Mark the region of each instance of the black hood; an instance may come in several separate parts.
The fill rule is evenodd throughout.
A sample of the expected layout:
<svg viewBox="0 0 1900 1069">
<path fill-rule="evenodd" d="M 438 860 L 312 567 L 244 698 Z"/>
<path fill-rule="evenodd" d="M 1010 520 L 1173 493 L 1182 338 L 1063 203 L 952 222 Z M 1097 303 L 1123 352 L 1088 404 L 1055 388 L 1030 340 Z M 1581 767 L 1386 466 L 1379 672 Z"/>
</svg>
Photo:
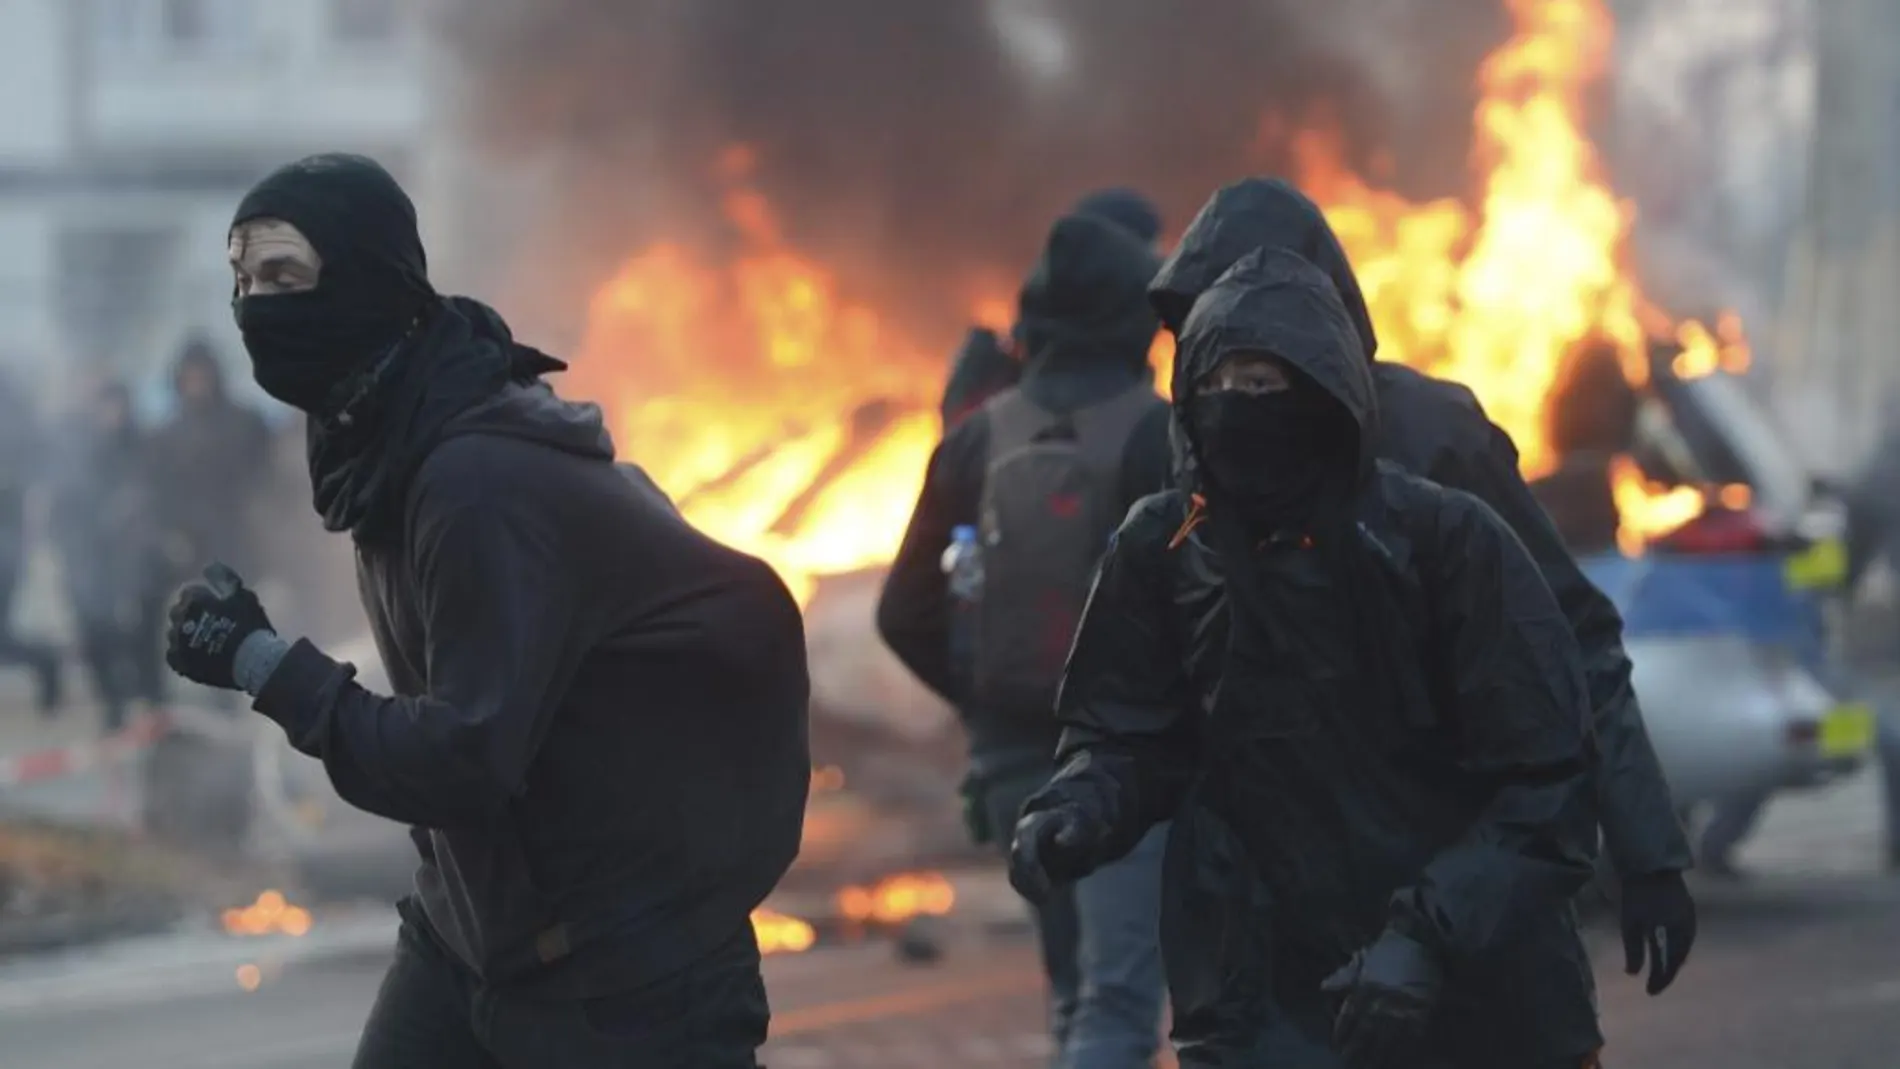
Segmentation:
<svg viewBox="0 0 1900 1069">
<path fill-rule="evenodd" d="M 1138 191 L 1123 187 L 1112 187 L 1094 191 L 1081 198 L 1071 210 L 1074 214 L 1087 215 L 1113 222 L 1121 226 L 1145 244 L 1153 244 L 1158 238 L 1163 223 L 1157 207 Z"/>
<path fill-rule="evenodd" d="M 1158 263 L 1154 254 L 1123 226 L 1094 216 L 1075 214 L 1060 218 L 1052 227 L 1040 257 L 1019 293 L 1017 333 L 1025 351 L 1024 383 L 1027 390 L 1035 379 L 1105 368 L 1132 375 L 1145 370 L 1158 323 L 1144 295 Z"/>
<path fill-rule="evenodd" d="M 1239 260 L 1200 295 L 1182 328 L 1172 382 L 1177 472 L 1187 490 L 1198 490 L 1194 453 L 1185 408 L 1197 382 L 1215 369 L 1225 357 L 1241 350 L 1275 355 L 1322 388 L 1346 410 L 1358 428 L 1357 468 L 1363 478 L 1375 462 L 1378 415 L 1375 385 L 1348 307 L 1324 271 L 1298 256 L 1282 249 L 1256 249 Z"/>
<path fill-rule="evenodd" d="M 1178 336 L 1195 302 L 1238 262 L 1255 249 L 1282 249 L 1296 254 L 1328 276 L 1368 360 L 1376 356 L 1377 338 L 1361 289 L 1344 250 L 1317 204 L 1289 183 L 1274 178 L 1247 178 L 1219 189 L 1192 221 L 1178 245 L 1160 268 L 1148 290 L 1149 299 L 1165 327 Z"/>
<path fill-rule="evenodd" d="M 188 373 L 194 370 L 204 372 L 213 401 L 221 401 L 228 395 L 224 367 L 207 340 L 194 337 L 185 343 L 173 367 L 173 380 L 174 388 L 182 398 L 184 381 Z"/>
</svg>

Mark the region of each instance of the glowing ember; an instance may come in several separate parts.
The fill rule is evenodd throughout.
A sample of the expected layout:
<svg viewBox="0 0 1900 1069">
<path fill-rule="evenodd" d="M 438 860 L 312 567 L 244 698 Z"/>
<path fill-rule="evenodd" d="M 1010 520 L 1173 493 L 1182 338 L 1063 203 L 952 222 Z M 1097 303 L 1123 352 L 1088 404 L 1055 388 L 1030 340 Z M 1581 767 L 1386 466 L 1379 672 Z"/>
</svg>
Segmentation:
<svg viewBox="0 0 1900 1069">
<path fill-rule="evenodd" d="M 257 965 L 248 963 L 239 966 L 236 970 L 235 977 L 238 984 L 245 992 L 252 992 L 258 990 L 261 986 L 263 978 L 261 969 Z"/>
<path fill-rule="evenodd" d="M 894 334 L 875 312 L 844 299 L 831 273 L 788 246 L 769 204 L 746 184 L 751 156 L 736 150 L 720 163 L 727 217 L 747 251 L 722 264 L 675 244 L 658 244 L 632 257 L 596 296 L 575 367 L 580 389 L 607 405 L 619 440 L 704 531 L 773 563 L 802 601 L 821 577 L 883 564 L 894 555 L 939 429 L 935 406 L 942 375 L 942 353 Z M 1614 26 L 1602 0 L 1505 0 L 1517 32 L 1478 72 L 1482 97 L 1474 118 L 1479 193 L 1474 210 L 1454 199 L 1416 205 L 1349 172 L 1324 131 L 1299 134 L 1293 142 L 1298 180 L 1327 210 L 1358 270 L 1382 342 L 1381 355 L 1466 383 L 1517 444 L 1527 476 L 1554 466 L 1545 420 L 1547 397 L 1569 354 L 1588 341 L 1614 345 L 1632 382 L 1646 381 L 1650 339 L 1674 339 L 1684 347 L 1672 370 L 1685 377 L 1746 366 L 1747 346 L 1732 316 L 1710 329 L 1676 322 L 1644 300 L 1623 259 L 1633 211 L 1606 186 L 1582 123 L 1584 97 L 1606 65 Z M 1628 480 L 1618 483 L 1618 500 L 1631 502 L 1626 545 L 1638 547 L 1658 515 L 1682 513 L 1684 496 Z M 971 309 L 978 321 L 1002 330 L 1011 319 L 1010 301 L 989 297 Z M 1163 387 L 1173 352 L 1164 336 L 1154 354 Z"/>
<path fill-rule="evenodd" d="M 762 954 L 796 953 L 808 950 L 815 944 L 815 931 L 810 924 L 797 918 L 762 908 L 752 911 L 751 921 Z"/>
<path fill-rule="evenodd" d="M 303 937 L 312 927 L 312 915 L 303 908 L 290 904 L 280 891 L 266 890 L 249 906 L 225 910 L 222 915 L 222 923 L 225 930 L 233 935 L 254 936 L 281 934 Z"/>
<path fill-rule="evenodd" d="M 919 916 L 944 916 L 954 908 L 956 898 L 954 888 L 942 874 L 933 872 L 902 873 L 884 878 L 869 886 L 847 886 L 837 894 L 837 902 L 841 913 L 849 920 L 859 923 L 896 924 Z"/>
</svg>

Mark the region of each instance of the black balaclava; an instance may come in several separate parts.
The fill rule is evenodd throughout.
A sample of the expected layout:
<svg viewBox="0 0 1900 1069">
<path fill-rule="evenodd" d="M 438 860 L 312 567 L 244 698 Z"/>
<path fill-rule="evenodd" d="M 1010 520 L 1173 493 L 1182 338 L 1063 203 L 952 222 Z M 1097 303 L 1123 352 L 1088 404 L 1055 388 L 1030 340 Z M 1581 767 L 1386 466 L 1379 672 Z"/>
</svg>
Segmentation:
<svg viewBox="0 0 1900 1069">
<path fill-rule="evenodd" d="M 1256 536 L 1309 528 L 1318 518 L 1332 492 L 1350 489 L 1357 460 L 1357 428 L 1344 406 L 1304 373 L 1288 367 L 1289 389 L 1263 394 L 1226 390 L 1193 396 L 1186 404 L 1195 446 L 1217 505 L 1229 507 Z"/>
<path fill-rule="evenodd" d="M 413 204 L 396 180 L 374 160 L 351 154 L 321 154 L 290 163 L 261 180 L 240 203 L 231 227 L 262 218 L 282 219 L 302 232 L 322 259 L 316 287 L 303 292 L 235 297 L 233 310 L 259 386 L 276 399 L 318 417 L 329 415 L 357 391 L 345 388 L 371 371 L 435 303 Z"/>
</svg>

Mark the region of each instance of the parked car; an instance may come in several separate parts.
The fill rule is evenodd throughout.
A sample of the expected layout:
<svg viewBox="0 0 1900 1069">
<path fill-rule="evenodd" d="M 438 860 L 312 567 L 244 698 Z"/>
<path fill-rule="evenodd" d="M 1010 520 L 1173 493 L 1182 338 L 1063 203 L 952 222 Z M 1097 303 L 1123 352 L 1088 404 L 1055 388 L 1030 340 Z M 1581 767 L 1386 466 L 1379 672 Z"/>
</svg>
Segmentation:
<svg viewBox="0 0 1900 1069">
<path fill-rule="evenodd" d="M 1814 480 L 1741 379 L 1725 373 L 1677 379 L 1660 353 L 1651 383 L 1635 400 L 1621 444 L 1650 480 L 1709 489 L 1707 507 L 1675 529 L 1652 537 L 1634 556 L 1617 549 L 1608 453 L 1578 455 L 1536 488 L 1589 574 L 1623 611 L 1626 643 L 1649 729 L 1679 807 L 1755 791 L 1802 789 L 1830 782 L 1858 768 L 1873 745 L 1874 713 L 1859 697 L 1837 654 L 1839 591 L 1845 575 L 1844 506 Z"/>
</svg>

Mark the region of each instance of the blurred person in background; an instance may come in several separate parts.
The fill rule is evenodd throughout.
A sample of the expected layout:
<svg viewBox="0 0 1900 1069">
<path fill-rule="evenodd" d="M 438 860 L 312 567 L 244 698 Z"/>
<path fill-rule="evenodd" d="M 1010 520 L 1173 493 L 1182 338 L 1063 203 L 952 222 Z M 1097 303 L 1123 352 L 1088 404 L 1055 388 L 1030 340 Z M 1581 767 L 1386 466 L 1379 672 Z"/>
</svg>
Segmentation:
<svg viewBox="0 0 1900 1069">
<path fill-rule="evenodd" d="M 161 660 L 159 640 L 166 589 L 155 534 L 153 493 L 149 479 L 147 441 L 135 422 L 129 389 L 120 381 L 106 380 L 93 385 L 84 396 L 73 440 L 62 454 L 51 497 L 50 527 L 62 557 L 62 574 L 75 621 L 80 651 L 91 679 L 107 733 L 124 727 L 132 703 L 160 700 Z"/>
<path fill-rule="evenodd" d="M 169 618 L 167 663 L 194 682 L 249 694 L 297 750 L 320 761 L 340 797 L 362 810 L 411 825 L 421 861 L 390 966 L 354 1055 L 357 1069 L 753 1068 L 770 1020 L 752 915 L 797 854 L 810 778 L 806 649 L 798 605 L 770 567 L 703 536 L 639 470 L 618 464 L 599 408 L 561 400 L 541 378 L 566 364 L 516 341 L 496 311 L 470 298 L 440 296 L 430 282 L 413 203 L 388 171 L 363 156 L 327 154 L 293 162 L 265 177 L 239 204 L 229 235 L 234 314 L 260 388 L 305 413 L 313 504 L 327 528 L 353 540 L 359 590 L 395 696 L 373 693 L 309 640 L 280 637 L 255 593 L 223 564 L 180 593 Z"/>
<path fill-rule="evenodd" d="M 51 457 L 46 455 L 41 423 L 32 401 L 11 372 L 0 370 L 0 667 L 23 667 L 34 674 L 38 709 L 51 716 L 64 704 L 63 667 L 59 651 L 51 645 L 22 638 L 16 631 L 13 619 L 15 604 L 29 558 L 28 504 Z"/>
<path fill-rule="evenodd" d="M 1181 325 L 1174 373 L 1175 485 L 1138 503 L 1109 544 L 1061 684 L 1061 771 L 1029 800 L 1015 829 L 1011 883 L 1035 901 L 1127 854 L 1161 821 L 1171 820 L 1161 919 L 1179 1062 L 1194 1069 L 1590 1069 L 1601 1045 L 1593 978 L 1571 899 L 1590 878 L 1595 851 L 1586 684 L 1572 631 L 1524 546 L 1484 503 L 1377 461 L 1381 412 L 1362 342 L 1336 289 L 1321 270 L 1287 250 L 1256 250 L 1206 288 Z"/>
<path fill-rule="evenodd" d="M 195 337 L 186 342 L 174 366 L 173 379 L 177 405 L 170 419 L 151 437 L 152 468 L 167 559 L 173 564 L 172 582 L 182 582 L 206 560 L 221 560 L 245 571 L 258 567 L 255 506 L 268 478 L 273 439 L 261 414 L 229 397 L 223 365 L 208 340 Z"/>
<path fill-rule="evenodd" d="M 1017 384 L 1024 370 L 1022 344 L 1015 327 L 1004 336 L 985 326 L 972 327 L 954 357 L 940 408 L 945 432 L 993 396 Z M 1158 240 L 1162 221 L 1157 208 L 1139 192 L 1119 186 L 1089 192 L 1072 207 L 1071 214 L 1087 215 L 1119 225 L 1142 242 L 1151 246 Z"/>
<path fill-rule="evenodd" d="M 1134 502 L 1168 483 L 1168 406 L 1155 394 L 1148 354 L 1157 326 L 1144 294 L 1158 261 L 1146 243 L 1114 222 L 1080 212 L 1057 221 L 1018 299 L 1018 330 L 1026 356 L 1021 380 L 954 425 L 931 458 L 920 497 L 883 589 L 877 613 L 879 633 L 909 670 L 959 711 L 968 734 L 971 767 L 965 782 L 965 809 L 974 839 L 1004 848 L 1023 800 L 1052 774 L 1058 728 L 1053 716 L 1055 692 L 1094 569 L 1116 525 Z M 1164 829 L 1156 829 L 1123 861 L 1037 905 L 1035 916 L 1051 998 L 1053 1035 L 1066 1069 L 1134 1069 L 1150 1064 L 1158 1046 L 1163 990 L 1156 930 Z M 975 590 L 955 593 L 941 561 L 959 529 L 964 529 L 982 576 Z"/>
<path fill-rule="evenodd" d="M 1847 589 L 1850 598 L 1863 594 L 1866 578 L 1875 565 L 1883 562 L 1891 569 L 1900 569 L 1900 424 L 1887 430 L 1845 490 L 1848 521 L 1846 538 L 1848 558 Z M 1882 773 L 1885 814 L 1884 832 L 1887 867 L 1900 873 L 1900 709 L 1888 703 L 1879 708 L 1875 751 Z M 1752 815 L 1740 833 L 1744 835 L 1753 822 Z M 1900 659 L 1900 651 L 1889 651 L 1889 658 Z"/>
<path fill-rule="evenodd" d="M 1589 684 L 1596 757 L 1593 776 L 1605 851 L 1620 882 L 1620 906 L 1627 971 L 1634 976 L 1648 966 L 1646 989 L 1653 996 L 1667 988 L 1687 959 L 1697 933 L 1696 911 L 1683 874 L 1692 864 L 1690 847 L 1643 720 L 1622 639 L 1622 616 L 1585 575 L 1520 474 L 1516 445 L 1487 416 L 1470 389 L 1376 357 L 1377 339 L 1365 299 L 1345 252 L 1317 204 L 1279 179 L 1247 178 L 1218 190 L 1192 222 L 1156 278 L 1149 292 L 1164 326 L 1177 334 L 1198 297 L 1240 259 L 1261 248 L 1290 250 L 1321 268 L 1337 289 L 1369 359 L 1381 417 L 1375 445 L 1380 459 L 1481 500 L 1503 518 L 1531 554 L 1576 634 Z"/>
</svg>

